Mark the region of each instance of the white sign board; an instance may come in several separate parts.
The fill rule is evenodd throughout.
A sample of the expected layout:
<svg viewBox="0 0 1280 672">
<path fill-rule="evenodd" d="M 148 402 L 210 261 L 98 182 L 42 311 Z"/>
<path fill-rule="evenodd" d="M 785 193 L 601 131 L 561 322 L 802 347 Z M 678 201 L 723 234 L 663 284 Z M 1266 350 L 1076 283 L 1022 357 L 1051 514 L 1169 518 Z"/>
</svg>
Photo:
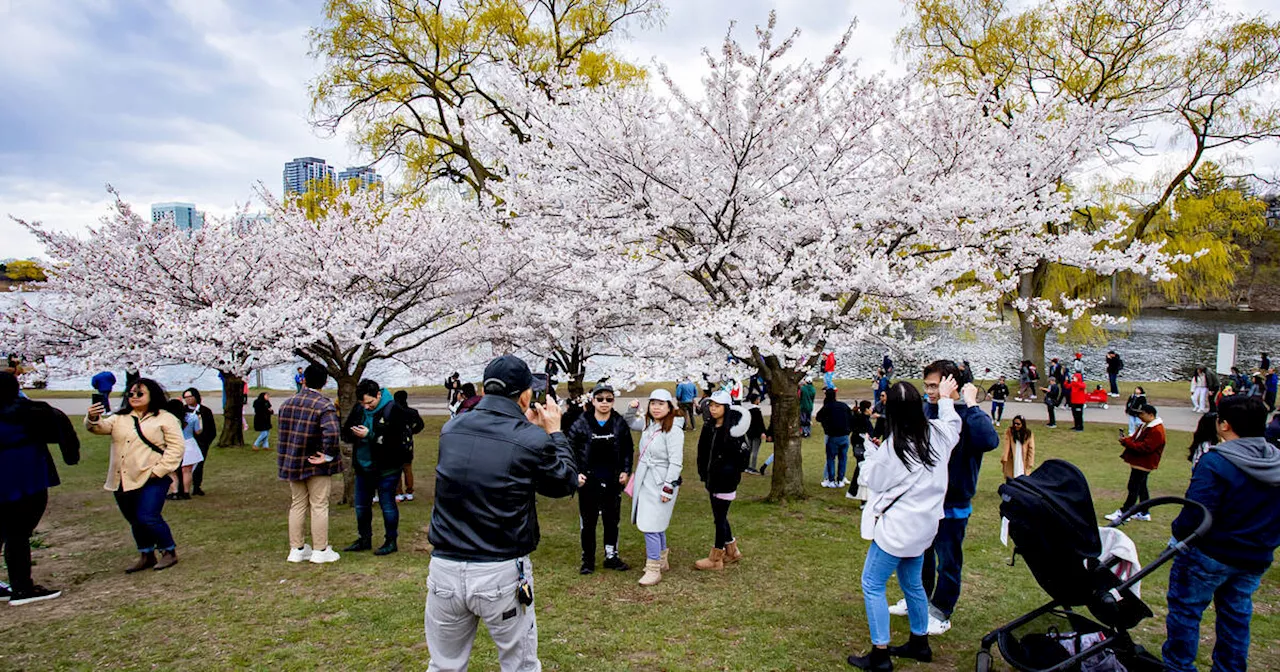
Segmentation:
<svg viewBox="0 0 1280 672">
<path fill-rule="evenodd" d="M 1219 333 L 1218 340 L 1216 371 L 1220 374 L 1230 374 L 1231 367 L 1235 366 L 1236 354 L 1236 335 L 1223 333 Z"/>
</svg>

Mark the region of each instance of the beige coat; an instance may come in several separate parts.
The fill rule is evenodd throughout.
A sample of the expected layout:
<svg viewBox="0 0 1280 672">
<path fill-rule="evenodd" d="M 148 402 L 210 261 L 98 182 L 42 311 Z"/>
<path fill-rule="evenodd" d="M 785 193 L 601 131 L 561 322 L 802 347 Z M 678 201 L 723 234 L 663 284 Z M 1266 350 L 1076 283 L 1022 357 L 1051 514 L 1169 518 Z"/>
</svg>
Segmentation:
<svg viewBox="0 0 1280 672">
<path fill-rule="evenodd" d="M 177 417 L 164 410 L 158 414 L 139 417 L 142 433 L 151 443 L 163 449 L 163 454 L 155 452 L 139 438 L 133 420 L 134 414 L 122 415 L 113 414 L 100 417 L 96 422 L 85 419 L 85 426 L 91 433 L 111 436 L 111 451 L 108 472 L 104 488 L 109 491 L 123 490 L 128 491 L 139 489 L 152 477 L 165 477 L 180 468 L 185 448 L 181 426 Z"/>
<path fill-rule="evenodd" d="M 1015 442 L 1012 435 L 1012 428 L 1005 430 L 1004 444 L 1001 462 L 1003 469 L 1006 478 L 1014 478 L 1014 469 L 1015 463 L 1013 453 Z M 1023 465 L 1026 474 L 1032 473 L 1035 463 L 1035 442 L 1034 435 L 1029 435 L 1026 441 L 1022 446 L 1023 452 Z"/>
</svg>

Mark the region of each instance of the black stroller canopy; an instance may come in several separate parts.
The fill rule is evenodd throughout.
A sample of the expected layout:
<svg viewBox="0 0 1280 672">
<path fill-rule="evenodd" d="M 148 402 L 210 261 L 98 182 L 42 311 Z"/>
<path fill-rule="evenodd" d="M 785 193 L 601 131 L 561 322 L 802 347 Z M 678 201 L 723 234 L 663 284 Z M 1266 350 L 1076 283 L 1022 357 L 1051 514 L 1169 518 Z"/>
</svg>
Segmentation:
<svg viewBox="0 0 1280 672">
<path fill-rule="evenodd" d="M 1064 460 L 1052 459 L 1046 461 L 1031 474 L 1016 479 L 1017 484 L 1040 495 L 1045 504 L 1043 514 L 1053 516 L 1055 520 L 1040 529 L 1045 532 L 1064 533 L 1068 536 L 1052 540 L 1053 544 L 1076 555 L 1097 558 L 1101 552 L 1101 545 L 1096 514 L 1087 480 L 1078 467 Z"/>
</svg>

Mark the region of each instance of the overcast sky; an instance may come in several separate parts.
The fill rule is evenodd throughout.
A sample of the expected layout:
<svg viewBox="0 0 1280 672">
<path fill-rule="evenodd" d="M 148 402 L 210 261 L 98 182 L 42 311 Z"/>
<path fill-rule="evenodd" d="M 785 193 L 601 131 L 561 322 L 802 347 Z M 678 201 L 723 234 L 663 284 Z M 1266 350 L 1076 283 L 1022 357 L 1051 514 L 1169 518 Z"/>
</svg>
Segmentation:
<svg viewBox="0 0 1280 672">
<path fill-rule="evenodd" d="M 159 201 L 190 201 L 211 214 L 225 214 L 250 201 L 256 181 L 279 191 L 283 163 L 297 156 L 318 156 L 341 168 L 367 161 L 342 137 L 322 137 L 310 126 L 307 86 L 320 67 L 308 54 L 307 31 L 321 19 L 322 0 L 0 0 L 0 155 L 0 258 L 38 256 L 44 251 L 8 216 L 41 221 L 65 230 L 80 230 L 108 212 L 104 186 L 110 183 L 142 210 Z M 855 16 L 859 20 L 851 50 L 867 70 L 901 72 L 892 52 L 893 37 L 907 20 L 897 0 L 667 0 L 668 11 L 664 26 L 636 31 L 616 45 L 637 61 L 668 63 L 683 86 L 696 86 L 700 72 L 702 47 L 719 45 L 732 19 L 746 42 L 754 25 L 764 23 L 771 8 L 779 9 L 781 29 L 801 28 L 803 54 L 823 55 Z M 1280 168 L 1280 150 L 1270 147 L 1251 153 L 1257 172 L 1271 174 Z M 1227 5 L 1236 11 L 1262 12 L 1269 0 L 1233 0 Z"/>
</svg>

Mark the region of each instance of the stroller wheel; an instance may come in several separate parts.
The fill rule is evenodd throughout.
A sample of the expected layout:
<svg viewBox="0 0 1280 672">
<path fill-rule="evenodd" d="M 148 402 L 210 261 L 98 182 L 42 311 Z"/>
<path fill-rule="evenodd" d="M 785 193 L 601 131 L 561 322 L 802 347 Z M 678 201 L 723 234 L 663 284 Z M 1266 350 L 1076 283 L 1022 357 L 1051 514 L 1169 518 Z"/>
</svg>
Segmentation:
<svg viewBox="0 0 1280 672">
<path fill-rule="evenodd" d="M 975 666 L 975 672 L 989 672 L 992 664 L 992 655 L 986 650 L 977 652 Z"/>
<path fill-rule="evenodd" d="M 1102 406 L 1103 409 L 1107 409 L 1109 408 L 1109 404 L 1105 403 L 1103 403 Z"/>
</svg>

